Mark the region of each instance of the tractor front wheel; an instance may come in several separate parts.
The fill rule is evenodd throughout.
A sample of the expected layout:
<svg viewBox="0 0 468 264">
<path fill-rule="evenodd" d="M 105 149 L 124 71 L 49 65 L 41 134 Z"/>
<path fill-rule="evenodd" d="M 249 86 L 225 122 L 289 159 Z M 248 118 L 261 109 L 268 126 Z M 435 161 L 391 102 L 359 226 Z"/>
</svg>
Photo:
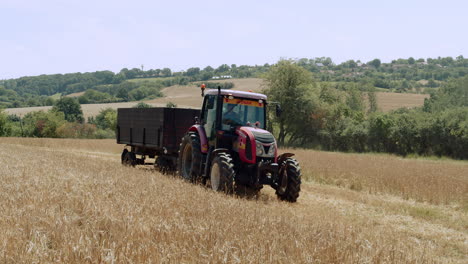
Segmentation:
<svg viewBox="0 0 468 264">
<path fill-rule="evenodd" d="M 299 196 L 301 181 L 301 175 L 299 163 L 295 159 L 291 158 L 287 158 L 281 165 L 280 170 L 280 182 L 286 175 L 285 189 L 280 186 L 277 190 L 276 193 L 279 199 L 290 202 L 296 202 Z"/>
<path fill-rule="evenodd" d="M 230 194 L 234 192 L 235 188 L 235 176 L 234 165 L 230 154 L 226 153 L 218 153 L 213 159 L 210 172 L 210 176 L 209 181 L 210 185 L 213 190 Z"/>
</svg>

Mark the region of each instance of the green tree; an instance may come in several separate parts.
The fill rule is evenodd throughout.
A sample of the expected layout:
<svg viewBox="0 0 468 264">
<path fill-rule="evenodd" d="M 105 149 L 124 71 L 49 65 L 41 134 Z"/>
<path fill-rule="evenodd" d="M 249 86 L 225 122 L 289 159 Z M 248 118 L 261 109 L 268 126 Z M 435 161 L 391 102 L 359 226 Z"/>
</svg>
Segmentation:
<svg viewBox="0 0 468 264">
<path fill-rule="evenodd" d="M 364 104 L 363 99 L 362 92 L 360 91 L 356 88 L 352 88 L 347 91 L 348 95 L 346 99 L 346 102 L 348 106 L 351 110 L 359 112 L 363 112 L 364 110 Z"/>
<path fill-rule="evenodd" d="M 173 74 L 172 73 L 171 69 L 167 68 L 163 68 L 161 71 L 161 75 L 164 77 L 169 77 Z"/>
<path fill-rule="evenodd" d="M 295 132 L 298 124 L 304 124 L 305 120 L 299 121 L 303 118 L 311 115 L 309 96 L 311 89 L 314 85 L 311 73 L 289 60 L 281 60 L 275 65 L 271 67 L 265 78 L 267 88 L 265 91 L 268 95 L 270 101 L 275 101 L 281 104 L 283 112 L 280 117 L 275 117 L 273 120 L 278 123 L 279 130 L 278 141 L 279 145 L 284 145 L 286 137 L 289 136 Z"/>
<path fill-rule="evenodd" d="M 371 65 L 375 67 L 375 68 L 379 68 L 381 66 L 381 62 L 380 59 L 375 59 L 371 61 L 366 64 Z"/>
<path fill-rule="evenodd" d="M 214 68 L 213 68 L 210 66 L 206 66 L 203 70 L 203 71 L 208 72 L 214 72 Z"/>
<path fill-rule="evenodd" d="M 225 64 L 223 64 L 219 66 L 215 71 L 216 74 L 219 74 L 228 73 L 230 69 L 229 65 Z"/>
<path fill-rule="evenodd" d="M 194 76 L 199 74 L 200 72 L 200 68 L 196 67 L 191 68 L 187 69 L 186 74 L 186 76 Z"/>
<path fill-rule="evenodd" d="M 0 109 L 0 136 L 8 136 L 10 135 L 11 127 L 9 123 L 7 114 L 2 111 L 4 110 Z"/>
<path fill-rule="evenodd" d="M 60 112 L 64 113 L 65 119 L 69 122 L 78 122 L 82 123 L 84 121 L 83 114 L 81 107 L 81 106 L 77 100 L 73 98 L 69 97 L 64 97 L 58 100 L 57 100 L 53 108 L 52 109 L 53 111 Z"/>
<path fill-rule="evenodd" d="M 113 131 L 116 129 L 117 123 L 117 112 L 115 109 L 109 108 L 104 108 L 106 109 L 101 110 L 97 116 L 96 117 L 94 122 L 99 129 L 105 129 L 103 130 L 109 129 Z"/>
<path fill-rule="evenodd" d="M 45 104 L 46 106 L 50 106 L 54 105 L 55 101 L 52 97 L 47 97 L 46 102 L 45 100 Z"/>
<path fill-rule="evenodd" d="M 375 112 L 378 110 L 378 106 L 376 94 L 375 87 L 371 87 L 367 93 L 369 104 L 369 111 L 367 112 L 371 113 Z"/>
</svg>

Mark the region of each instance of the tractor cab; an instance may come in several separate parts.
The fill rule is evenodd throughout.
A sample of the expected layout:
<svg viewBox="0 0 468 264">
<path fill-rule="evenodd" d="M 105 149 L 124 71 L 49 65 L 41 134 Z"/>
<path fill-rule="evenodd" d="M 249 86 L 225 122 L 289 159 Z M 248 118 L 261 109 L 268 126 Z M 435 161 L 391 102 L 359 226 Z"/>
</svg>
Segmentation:
<svg viewBox="0 0 468 264">
<path fill-rule="evenodd" d="M 239 129 L 244 127 L 270 134 L 265 130 L 266 126 L 266 96 L 262 94 L 248 92 L 229 90 L 209 90 L 205 96 L 200 121 L 201 126 L 204 128 L 208 141 L 208 145 L 214 148 L 228 148 L 233 144 L 232 140 L 239 135 Z"/>
</svg>

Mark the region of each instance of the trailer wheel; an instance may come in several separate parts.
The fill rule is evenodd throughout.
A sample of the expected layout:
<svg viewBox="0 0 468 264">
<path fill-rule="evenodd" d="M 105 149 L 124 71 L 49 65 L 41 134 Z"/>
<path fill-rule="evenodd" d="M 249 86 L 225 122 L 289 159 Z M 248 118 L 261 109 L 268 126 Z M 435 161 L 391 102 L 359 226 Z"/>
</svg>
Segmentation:
<svg viewBox="0 0 468 264">
<path fill-rule="evenodd" d="M 210 173 L 209 184 L 214 191 L 217 191 L 232 194 L 235 190 L 235 176 L 234 165 L 231 158 L 230 154 L 226 153 L 217 153 L 212 162 Z"/>
<path fill-rule="evenodd" d="M 281 179 L 284 175 L 287 176 L 287 182 L 285 190 L 277 189 L 276 194 L 279 199 L 290 202 L 296 202 L 299 196 L 301 181 L 301 176 L 300 167 L 298 163 L 295 159 L 291 158 L 287 158 L 281 165 L 280 172 L 280 177 Z"/>
<path fill-rule="evenodd" d="M 126 149 L 124 149 L 121 155 L 121 163 L 124 164 L 124 159 L 125 157 L 128 152 L 128 150 Z"/>
<path fill-rule="evenodd" d="M 197 133 L 190 132 L 185 135 L 182 139 L 179 150 L 178 163 L 178 170 L 179 174 L 183 179 L 188 180 L 194 182 L 199 178 L 201 167 L 202 158 L 200 140 Z"/>
<path fill-rule="evenodd" d="M 122 154 L 122 164 L 126 166 L 130 166 L 135 167 L 137 163 L 136 155 L 132 152 L 129 152 L 129 151 L 125 149 Z"/>
</svg>

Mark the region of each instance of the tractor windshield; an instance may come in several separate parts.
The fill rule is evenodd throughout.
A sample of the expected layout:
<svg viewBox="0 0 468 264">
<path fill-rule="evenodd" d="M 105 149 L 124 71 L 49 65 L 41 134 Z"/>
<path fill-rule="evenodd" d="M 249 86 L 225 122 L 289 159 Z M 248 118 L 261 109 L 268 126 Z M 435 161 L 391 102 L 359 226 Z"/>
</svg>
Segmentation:
<svg viewBox="0 0 468 264">
<path fill-rule="evenodd" d="M 230 130 L 234 127 L 239 126 L 245 126 L 247 125 L 256 126 L 260 128 L 265 129 L 265 105 L 263 100 L 246 99 L 234 98 L 224 98 L 223 102 L 222 117 L 222 130 Z"/>
</svg>

